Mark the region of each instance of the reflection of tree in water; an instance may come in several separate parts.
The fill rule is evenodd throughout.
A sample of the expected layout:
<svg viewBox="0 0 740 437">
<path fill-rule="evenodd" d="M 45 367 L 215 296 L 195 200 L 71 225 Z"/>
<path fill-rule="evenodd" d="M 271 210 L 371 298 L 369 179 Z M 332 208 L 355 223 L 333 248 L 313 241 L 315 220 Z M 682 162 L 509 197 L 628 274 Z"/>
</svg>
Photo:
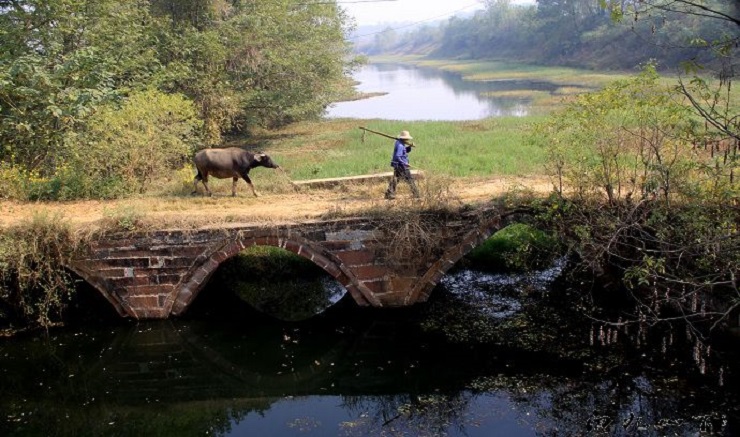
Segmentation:
<svg viewBox="0 0 740 437">
<path fill-rule="evenodd" d="M 427 330 L 443 333 L 450 342 L 505 346 L 511 347 L 508 356 L 526 351 L 540 352 L 551 365 L 540 369 L 528 369 L 526 357 L 515 362 L 521 373 L 513 376 L 506 375 L 478 377 L 466 387 L 479 396 L 501 393 L 530 414 L 522 419 L 531 423 L 532 429 L 549 430 L 543 435 L 577 435 L 585 431 L 610 435 L 683 435 L 710 431 L 715 435 L 730 435 L 737 430 L 740 412 L 735 404 L 737 390 L 725 386 L 727 364 L 737 359 L 737 355 L 713 354 L 715 374 L 708 373 L 710 356 L 708 345 L 698 345 L 689 332 L 686 343 L 674 339 L 675 327 L 668 330 L 641 328 L 617 334 L 616 330 L 595 325 L 577 308 L 565 308 L 558 302 L 572 302 L 564 294 L 568 290 L 542 289 L 537 278 L 508 275 L 475 275 L 471 278 L 463 271 L 449 274 L 425 311 L 427 316 L 422 322 Z M 584 365 L 582 377 L 575 378 L 567 374 L 546 376 L 549 369 L 576 363 Z M 462 277 L 466 286 L 458 290 L 457 281 Z"/>
<path fill-rule="evenodd" d="M 676 379 L 651 379 L 643 375 L 620 374 L 600 381 L 591 379 L 594 375 L 586 375 L 584 379 L 572 379 L 544 381 L 537 377 L 519 378 L 515 380 L 495 378 L 481 378 L 471 385 L 482 392 L 505 390 L 521 410 L 523 416 L 532 417 L 532 428 L 545 431 L 542 435 L 581 435 L 585 432 L 616 436 L 653 435 L 697 435 L 699 431 L 710 432 L 714 435 L 732 435 L 728 419 L 733 407 L 731 402 L 708 397 L 701 401 L 696 397 L 687 395 Z"/>
<path fill-rule="evenodd" d="M 707 435 L 728 436 L 737 430 L 737 419 L 732 423 L 731 414 L 737 414 L 731 401 L 709 398 L 703 401 L 686 394 L 673 378 L 653 382 L 646 377 L 626 375 L 601 381 L 584 380 L 577 378 L 544 378 L 540 375 L 493 376 L 479 378 L 471 382 L 467 390 L 447 394 L 363 396 L 343 396 L 343 407 L 358 419 L 340 424 L 344 436 L 372 435 L 416 435 L 420 436 L 465 435 L 468 428 L 505 428 L 501 421 L 507 422 L 515 429 L 529 429 L 546 436 L 600 435 L 621 436 L 650 435 Z"/>
<path fill-rule="evenodd" d="M 343 397 L 343 406 L 359 419 L 340 425 L 345 435 L 466 435 L 466 429 L 482 427 L 504 420 L 517 424 L 522 429 L 531 429 L 544 436 L 599 435 L 622 436 L 649 435 L 707 435 L 728 436 L 737 430 L 737 417 L 732 421 L 731 415 L 737 415 L 732 401 L 709 397 L 699 401 L 699 396 L 688 396 L 675 379 L 655 380 L 639 375 L 623 374 L 603 381 L 574 378 L 544 378 L 540 375 L 493 376 L 479 378 L 470 383 L 468 390 L 449 394 L 367 396 Z"/>
</svg>

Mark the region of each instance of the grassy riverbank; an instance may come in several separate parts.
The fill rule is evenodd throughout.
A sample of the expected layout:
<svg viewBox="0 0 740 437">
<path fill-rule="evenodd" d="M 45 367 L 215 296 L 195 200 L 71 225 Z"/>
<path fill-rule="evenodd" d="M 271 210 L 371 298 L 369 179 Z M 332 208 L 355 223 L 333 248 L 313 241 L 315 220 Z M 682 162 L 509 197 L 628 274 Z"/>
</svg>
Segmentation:
<svg viewBox="0 0 740 437">
<path fill-rule="evenodd" d="M 363 135 L 360 126 L 393 135 L 402 130 L 410 130 L 418 146 L 411 155 L 412 164 L 428 174 L 459 179 L 499 176 L 528 176 L 544 174 L 545 151 L 533 143 L 531 135 L 534 125 L 543 121 L 548 113 L 565 105 L 574 95 L 600 89 L 615 80 L 627 78 L 627 73 L 598 72 L 568 68 L 535 66 L 494 61 L 475 61 L 433 60 L 411 56 L 371 58 L 371 62 L 410 64 L 460 73 L 466 80 L 479 81 L 509 80 L 553 83 L 558 86 L 557 91 L 517 90 L 517 97 L 531 102 L 531 115 L 520 117 L 504 117 L 462 122 L 429 121 L 353 120 L 329 120 L 292 125 L 274 132 L 260 132 L 252 139 L 232 139 L 234 145 L 254 145 L 256 138 L 262 148 L 284 166 L 289 175 L 295 180 L 340 177 L 389 171 L 391 140 L 370 133 Z"/>
<path fill-rule="evenodd" d="M 530 113 L 542 115 L 563 107 L 573 96 L 587 92 L 600 90 L 614 81 L 627 79 L 640 72 L 637 68 L 633 71 L 593 70 L 519 63 L 502 60 L 467 60 L 433 59 L 418 55 L 394 56 L 388 55 L 369 58 L 371 63 L 407 64 L 457 73 L 467 81 L 515 81 L 548 82 L 558 86 L 557 90 L 552 93 L 534 90 L 518 90 L 516 96 L 531 100 Z M 733 87 L 729 92 L 728 100 L 732 103 L 736 111 L 740 111 L 740 89 Z M 678 86 L 679 76 L 662 73 L 659 83 L 666 86 Z M 703 77 L 709 83 L 716 83 L 718 79 L 711 77 Z M 684 77 L 685 82 L 689 81 L 690 77 Z M 509 96 L 511 92 L 502 92 Z M 491 94 L 492 98 L 499 94 Z"/>
<path fill-rule="evenodd" d="M 390 171 L 390 158 L 393 141 L 371 133 L 364 134 L 359 125 L 395 136 L 401 130 L 410 130 L 416 145 L 411 155 L 412 165 L 428 173 L 456 178 L 542 174 L 545 156 L 543 151 L 528 141 L 528 135 L 538 117 L 519 118 L 512 117 L 465 122 L 441 122 L 437 121 L 409 122 L 378 120 L 330 120 L 317 123 L 300 123 L 275 132 L 266 132 L 261 135 L 265 150 L 284 167 L 294 180 L 351 176 Z"/>
<path fill-rule="evenodd" d="M 531 176 L 544 174 L 545 151 L 532 140 L 531 133 L 535 124 L 544 120 L 547 113 L 562 106 L 576 94 L 603 87 L 608 82 L 624 75 L 560 68 L 534 66 L 491 61 L 475 62 L 432 60 L 411 57 L 373 58 L 372 62 L 399 62 L 457 72 L 469 80 L 497 80 L 548 81 L 559 86 L 554 93 L 524 89 L 515 91 L 518 98 L 532 102 L 531 110 L 534 115 L 522 117 L 506 117 L 464 122 L 418 121 L 408 122 L 384 120 L 328 120 L 298 123 L 276 130 L 252 131 L 250 135 L 230 139 L 227 144 L 267 152 L 285 169 L 287 175 L 294 180 L 341 177 L 388 172 L 392 140 L 368 133 L 364 137 L 359 125 L 395 136 L 400 130 L 410 130 L 418 146 L 411 155 L 412 164 L 429 176 L 461 180 L 505 176 Z M 184 196 L 192 192 L 192 180 L 195 170 L 187 164 L 184 169 L 168 174 L 166 179 L 151 181 L 137 197 Z M 33 198 L 35 194 L 58 190 L 66 181 L 54 176 L 47 180 L 34 179 L 15 187 L 10 173 L 4 180 L 13 199 Z M 284 174 L 257 170 L 253 173 L 256 184 L 263 193 L 287 193 L 292 189 Z M 228 193 L 232 182 L 214 180 L 212 186 L 217 194 Z"/>
</svg>

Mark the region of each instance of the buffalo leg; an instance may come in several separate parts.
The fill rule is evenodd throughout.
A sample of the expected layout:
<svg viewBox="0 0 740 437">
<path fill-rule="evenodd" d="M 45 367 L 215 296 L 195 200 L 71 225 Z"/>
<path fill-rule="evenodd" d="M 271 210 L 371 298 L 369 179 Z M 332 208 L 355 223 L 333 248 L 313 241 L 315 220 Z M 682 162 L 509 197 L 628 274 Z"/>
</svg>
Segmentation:
<svg viewBox="0 0 740 437">
<path fill-rule="evenodd" d="M 232 197 L 236 197 L 236 190 L 238 179 L 238 177 L 233 177 L 232 180 Z"/>
<path fill-rule="evenodd" d="M 212 194 L 207 184 L 205 179 L 202 179 L 203 186 L 205 187 L 207 194 L 209 197 L 213 195 Z"/>
<path fill-rule="evenodd" d="M 193 182 L 194 184 L 194 190 L 192 194 L 196 194 L 197 192 L 197 182 L 200 181 L 202 182 L 208 195 L 209 196 L 213 195 L 212 194 L 207 185 L 207 173 L 206 175 L 202 175 L 199 170 L 199 172 L 195 177 Z"/>
<path fill-rule="evenodd" d="M 247 174 L 243 175 L 242 176 L 250 188 L 252 192 L 255 197 L 259 197 L 259 195 L 255 189 L 253 184 L 250 178 Z"/>
</svg>

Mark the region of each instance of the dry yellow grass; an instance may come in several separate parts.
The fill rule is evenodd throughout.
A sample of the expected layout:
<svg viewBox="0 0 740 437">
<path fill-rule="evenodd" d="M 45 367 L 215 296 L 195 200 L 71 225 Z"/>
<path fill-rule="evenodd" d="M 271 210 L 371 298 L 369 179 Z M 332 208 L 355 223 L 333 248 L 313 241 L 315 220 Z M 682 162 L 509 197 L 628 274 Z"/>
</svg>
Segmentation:
<svg viewBox="0 0 740 437">
<path fill-rule="evenodd" d="M 339 186 L 331 189 L 306 189 L 276 193 L 268 192 L 256 199 L 244 190 L 234 199 L 223 190 L 216 191 L 213 197 L 197 196 L 162 196 L 106 201 L 46 202 L 28 202 L 0 201 L 0 227 L 10 227 L 31 219 L 36 215 L 52 215 L 68 222 L 75 229 L 93 231 L 97 229 L 110 227 L 112 222 L 120 227 L 132 226 L 139 229 L 193 228 L 227 225 L 231 223 L 280 223 L 355 214 L 364 211 L 395 207 L 424 207 L 432 201 L 441 201 L 453 206 L 482 203 L 504 194 L 514 188 L 524 188 L 543 195 L 552 190 L 552 184 L 545 178 L 533 178 L 496 177 L 487 179 L 457 181 L 430 179 L 418 182 L 423 194 L 421 202 L 412 200 L 407 186 L 401 182 L 398 189 L 399 198 L 390 203 L 382 198 L 386 186 L 384 182 L 378 183 Z"/>
</svg>

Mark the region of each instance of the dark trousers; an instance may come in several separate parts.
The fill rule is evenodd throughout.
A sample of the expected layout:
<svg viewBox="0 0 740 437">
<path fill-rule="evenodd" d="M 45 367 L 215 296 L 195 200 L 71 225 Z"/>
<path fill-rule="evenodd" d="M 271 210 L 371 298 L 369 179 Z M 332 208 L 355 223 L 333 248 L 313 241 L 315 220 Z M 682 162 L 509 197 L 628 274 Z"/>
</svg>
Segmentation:
<svg viewBox="0 0 740 437">
<path fill-rule="evenodd" d="M 395 198 L 395 193 L 399 179 L 406 181 L 409 185 L 415 198 L 421 197 L 414 181 L 409 168 L 402 166 L 394 166 L 394 173 L 389 183 L 388 189 L 386 190 L 385 197 L 388 198 Z"/>
</svg>

